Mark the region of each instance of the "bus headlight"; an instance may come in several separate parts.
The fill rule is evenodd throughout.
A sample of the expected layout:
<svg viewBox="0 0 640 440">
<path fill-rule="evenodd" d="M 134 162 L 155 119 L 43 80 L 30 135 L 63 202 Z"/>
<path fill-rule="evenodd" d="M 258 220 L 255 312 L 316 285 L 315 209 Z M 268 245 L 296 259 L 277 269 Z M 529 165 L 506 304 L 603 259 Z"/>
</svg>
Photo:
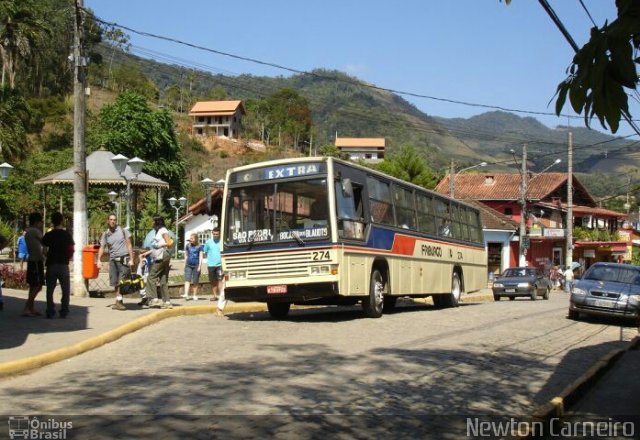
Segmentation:
<svg viewBox="0 0 640 440">
<path fill-rule="evenodd" d="M 310 266 L 309 270 L 311 275 L 337 275 L 338 273 L 338 265 L 320 265 L 318 266 Z"/>
<path fill-rule="evenodd" d="M 246 271 L 242 270 L 238 270 L 234 271 L 230 271 L 228 272 L 228 276 L 229 280 L 234 280 L 245 279 L 246 277 Z"/>
<path fill-rule="evenodd" d="M 320 266 L 311 266 L 310 269 L 310 274 L 313 275 L 325 275 L 330 274 L 331 270 L 329 265 L 322 265 Z"/>
</svg>

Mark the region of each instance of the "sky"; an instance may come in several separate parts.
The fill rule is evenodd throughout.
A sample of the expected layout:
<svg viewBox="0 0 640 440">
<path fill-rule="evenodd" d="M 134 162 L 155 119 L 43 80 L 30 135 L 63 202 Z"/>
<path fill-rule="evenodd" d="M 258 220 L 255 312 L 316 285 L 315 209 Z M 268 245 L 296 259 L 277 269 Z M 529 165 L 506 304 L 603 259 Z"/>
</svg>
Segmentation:
<svg viewBox="0 0 640 440">
<path fill-rule="evenodd" d="M 558 83 L 564 79 L 574 51 L 536 0 L 513 0 L 509 6 L 498 0 L 401 0 L 394 2 L 375 0 L 324 0 L 320 1 L 248 0 L 221 2 L 206 0 L 153 0 L 85 0 L 85 7 L 91 8 L 99 18 L 140 31 L 155 34 L 242 57 L 304 71 L 321 68 L 338 70 L 379 87 L 420 95 L 425 97 L 402 96 L 426 114 L 433 116 L 467 118 L 493 109 L 480 106 L 491 106 L 530 112 L 555 113 L 554 95 Z M 246 61 L 128 32 L 131 36 L 132 52 L 147 57 L 150 51 L 170 62 L 226 75 L 290 76 L 291 72 L 255 62 Z M 580 47 L 587 41 L 592 23 L 580 0 L 549 0 L 550 4 Z M 616 18 L 615 0 L 581 0 L 598 27 Z M 521 116 L 532 116 L 549 127 L 560 125 L 583 126 L 583 119 L 516 113 Z M 629 135 L 633 132 L 623 120 L 617 135 Z M 637 118 L 640 108 L 630 102 L 631 114 Z M 591 128 L 603 130 L 595 118 Z M 569 105 L 565 105 L 564 114 L 573 115 Z"/>
</svg>

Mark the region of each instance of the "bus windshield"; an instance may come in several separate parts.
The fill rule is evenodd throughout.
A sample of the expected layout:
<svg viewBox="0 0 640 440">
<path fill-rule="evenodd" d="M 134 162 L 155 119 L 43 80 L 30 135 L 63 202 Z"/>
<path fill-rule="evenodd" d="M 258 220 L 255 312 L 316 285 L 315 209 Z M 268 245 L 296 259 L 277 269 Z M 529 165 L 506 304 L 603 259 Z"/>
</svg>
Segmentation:
<svg viewBox="0 0 640 440">
<path fill-rule="evenodd" d="M 260 243 L 293 242 L 303 245 L 309 240 L 326 239 L 329 235 L 329 209 L 326 179 L 315 179 L 281 182 L 262 182 L 254 186 L 230 187 L 228 192 L 225 239 L 226 245 L 251 245 Z"/>
</svg>

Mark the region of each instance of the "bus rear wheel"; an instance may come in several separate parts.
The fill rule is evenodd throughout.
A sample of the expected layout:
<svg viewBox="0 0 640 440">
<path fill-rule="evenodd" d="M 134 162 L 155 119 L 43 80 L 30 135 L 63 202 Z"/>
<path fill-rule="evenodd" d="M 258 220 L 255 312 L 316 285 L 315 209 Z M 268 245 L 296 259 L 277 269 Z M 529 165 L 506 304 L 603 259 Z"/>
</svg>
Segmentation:
<svg viewBox="0 0 640 440">
<path fill-rule="evenodd" d="M 271 316 L 276 319 L 280 319 L 285 318 L 288 314 L 290 310 L 291 303 L 287 302 L 268 302 L 267 305 L 268 310 Z"/>
<path fill-rule="evenodd" d="M 383 295 L 385 285 L 383 277 L 378 269 L 374 269 L 371 274 L 370 287 L 370 291 L 368 296 L 362 300 L 362 305 L 365 316 L 372 318 L 378 318 L 382 316 L 384 300 Z"/>
<path fill-rule="evenodd" d="M 458 273 L 454 272 L 452 275 L 451 286 L 451 293 L 447 295 L 439 295 L 433 297 L 435 306 L 440 308 L 451 307 L 458 307 L 462 291 L 462 285 Z"/>
</svg>

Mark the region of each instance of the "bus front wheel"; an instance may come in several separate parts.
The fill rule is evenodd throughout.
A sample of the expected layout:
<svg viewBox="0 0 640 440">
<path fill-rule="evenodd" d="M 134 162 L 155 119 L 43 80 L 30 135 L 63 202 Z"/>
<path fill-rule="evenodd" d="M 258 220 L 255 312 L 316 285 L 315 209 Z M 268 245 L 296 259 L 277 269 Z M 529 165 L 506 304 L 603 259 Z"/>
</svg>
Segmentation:
<svg viewBox="0 0 640 440">
<path fill-rule="evenodd" d="M 267 305 L 268 310 L 271 316 L 276 319 L 280 319 L 285 318 L 288 314 L 290 309 L 291 303 L 287 302 L 268 302 Z"/>
<path fill-rule="evenodd" d="M 365 316 L 372 318 L 378 318 L 382 316 L 383 306 L 384 300 L 383 296 L 384 288 L 384 280 L 379 270 L 378 269 L 374 269 L 371 274 L 370 287 L 370 291 L 368 296 L 362 300 L 362 305 Z"/>
</svg>

